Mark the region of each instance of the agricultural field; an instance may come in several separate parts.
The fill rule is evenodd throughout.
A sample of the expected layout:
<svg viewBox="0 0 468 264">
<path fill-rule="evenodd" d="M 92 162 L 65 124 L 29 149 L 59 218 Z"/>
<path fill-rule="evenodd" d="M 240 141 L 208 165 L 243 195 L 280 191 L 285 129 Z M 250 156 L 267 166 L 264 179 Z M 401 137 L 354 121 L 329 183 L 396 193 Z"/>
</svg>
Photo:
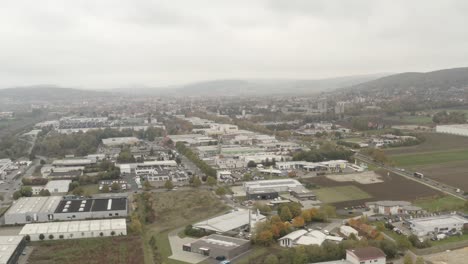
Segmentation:
<svg viewBox="0 0 468 264">
<path fill-rule="evenodd" d="M 357 187 L 352 185 L 344 185 L 346 186 L 341 186 L 321 188 L 314 191 L 317 196 L 319 200 L 325 203 L 335 203 L 347 201 L 367 199 L 372 197 L 370 195 Z"/>
<path fill-rule="evenodd" d="M 362 192 L 367 193 L 370 197 L 358 200 L 335 202 L 332 204 L 339 208 L 357 205 L 361 205 L 366 202 L 370 201 L 389 200 L 402 200 L 413 201 L 420 198 L 429 197 L 433 197 L 437 195 L 442 195 L 442 193 L 429 187 L 414 181 L 410 180 L 398 175 L 391 173 L 387 175 L 386 171 L 379 170 L 375 172 L 380 175 L 383 182 L 371 184 L 362 184 L 355 182 L 339 182 L 331 180 L 324 176 L 310 178 L 304 181 L 314 184 L 323 188 L 342 186 L 349 186 L 351 185 L 358 189 Z M 317 195 L 320 191 L 320 188 L 313 190 Z"/>
<path fill-rule="evenodd" d="M 426 141 L 420 145 L 408 147 L 394 148 L 385 150 L 386 154 L 395 162 L 396 166 L 404 167 L 413 171 L 417 171 L 422 173 L 427 177 L 464 190 L 468 190 L 468 137 L 433 133 L 424 133 Z"/>
<path fill-rule="evenodd" d="M 465 206 L 465 202 L 462 200 L 449 195 L 444 195 L 446 196 L 437 196 L 425 198 L 418 199 L 413 203 L 417 206 L 419 206 L 429 212 L 446 211 L 454 211 L 464 209 L 466 210 Z"/>
<path fill-rule="evenodd" d="M 402 116 L 394 116 L 385 118 L 385 120 L 387 120 L 393 122 L 397 124 L 405 124 L 424 125 L 431 125 L 433 124 L 432 117 L 424 116 L 417 116 L 406 115 Z"/>
<path fill-rule="evenodd" d="M 403 154 L 391 156 L 391 159 L 395 162 L 396 166 L 405 167 L 409 168 L 413 166 L 432 164 L 436 164 L 454 161 L 468 161 L 468 150 L 453 150 L 455 151 L 439 152 L 431 152 L 411 154 Z"/>
<path fill-rule="evenodd" d="M 403 154 L 412 154 L 434 152 L 447 152 L 459 150 L 464 150 L 468 148 L 468 137 L 454 135 L 435 133 L 422 133 L 426 140 L 421 144 L 413 146 L 408 147 L 404 147 L 392 148 L 385 149 L 385 153 L 390 156 L 398 155 Z"/>
<path fill-rule="evenodd" d="M 132 263 L 136 264 L 143 263 L 143 246 L 141 238 L 136 236 L 124 236 L 126 237 L 96 238 L 66 240 L 46 241 L 31 243 L 34 249 L 29 259 L 29 263 L 42 264 L 58 264 L 64 263 L 73 264 L 84 263 L 91 264 L 114 263 Z"/>
<path fill-rule="evenodd" d="M 152 202 L 156 217 L 154 223 L 149 223 L 144 226 L 143 236 L 145 240 L 145 259 L 144 263 L 153 263 L 153 259 L 150 257 L 154 254 L 148 244 L 153 235 L 156 240 L 156 245 L 161 258 L 166 263 L 171 264 L 182 263 L 174 260 L 168 259 L 172 254 L 168 238 L 168 234 L 175 229 L 184 227 L 195 222 L 223 213 L 228 209 L 212 192 L 206 190 L 196 189 L 191 190 L 151 193 Z M 139 211 L 144 205 L 139 205 Z"/>
<path fill-rule="evenodd" d="M 460 189 L 464 191 L 468 191 L 468 160 L 460 160 L 462 161 L 457 161 L 441 163 L 416 166 L 411 166 L 410 169 L 423 173 L 427 177 Z"/>
</svg>

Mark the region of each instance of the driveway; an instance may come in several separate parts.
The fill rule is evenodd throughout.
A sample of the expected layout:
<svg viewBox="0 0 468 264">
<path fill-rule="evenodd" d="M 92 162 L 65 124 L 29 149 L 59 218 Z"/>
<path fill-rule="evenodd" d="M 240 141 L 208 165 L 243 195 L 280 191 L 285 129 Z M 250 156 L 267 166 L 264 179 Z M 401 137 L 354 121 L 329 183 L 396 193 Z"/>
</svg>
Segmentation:
<svg viewBox="0 0 468 264">
<path fill-rule="evenodd" d="M 183 245 L 189 243 L 196 241 L 198 239 L 186 237 L 184 238 L 180 238 L 177 234 L 183 229 L 177 229 L 177 230 L 170 232 L 168 236 L 172 252 L 172 255 L 168 258 L 172 259 L 189 263 L 191 263 L 195 264 L 207 259 L 208 257 L 204 256 L 200 254 L 188 252 L 182 250 Z"/>
</svg>

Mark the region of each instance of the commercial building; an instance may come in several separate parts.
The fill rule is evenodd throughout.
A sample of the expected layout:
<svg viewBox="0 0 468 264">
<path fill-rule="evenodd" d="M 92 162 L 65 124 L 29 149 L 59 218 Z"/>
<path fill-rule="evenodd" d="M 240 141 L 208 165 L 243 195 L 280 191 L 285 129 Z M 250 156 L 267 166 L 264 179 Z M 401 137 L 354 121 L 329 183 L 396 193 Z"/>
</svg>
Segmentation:
<svg viewBox="0 0 468 264">
<path fill-rule="evenodd" d="M 279 195 L 278 192 L 273 189 L 262 189 L 256 190 L 258 189 L 254 189 L 247 191 L 246 194 L 248 200 L 270 200 L 278 198 Z"/>
<path fill-rule="evenodd" d="M 69 220 L 88 219 L 109 218 L 126 217 L 128 214 L 127 202 L 127 198 L 123 197 L 118 198 L 88 199 L 65 199 L 61 200 L 54 212 L 52 220 Z"/>
<path fill-rule="evenodd" d="M 217 140 L 211 137 L 199 134 L 186 134 L 184 135 L 168 135 L 167 137 L 172 140 L 175 144 L 179 142 L 190 145 L 207 145 L 212 144 L 217 142 Z"/>
<path fill-rule="evenodd" d="M 71 182 L 71 180 L 51 180 L 53 181 L 49 181 L 45 186 L 45 189 L 49 191 L 52 194 L 63 193 L 67 193 L 69 189 L 69 185 Z"/>
<path fill-rule="evenodd" d="M 384 252 L 380 249 L 375 247 L 366 247 L 362 248 L 350 249 L 346 250 L 346 260 L 353 264 L 365 264 L 369 263 L 376 264 L 385 264 L 386 262 L 386 256 Z"/>
<path fill-rule="evenodd" d="M 243 186 L 246 192 L 248 192 L 254 190 L 273 190 L 277 192 L 288 192 L 292 190 L 294 190 L 298 188 L 303 188 L 303 186 L 299 181 L 291 179 L 279 179 L 277 180 L 267 180 L 255 181 L 245 182 L 244 181 Z"/>
<path fill-rule="evenodd" d="M 117 137 L 113 138 L 110 138 L 102 139 L 102 142 L 104 146 L 111 147 L 129 145 L 135 145 L 139 143 L 140 141 L 138 138 L 134 137 Z"/>
<path fill-rule="evenodd" d="M 25 240 L 23 236 L 0 236 L 0 264 L 15 264 L 17 263 L 19 258 L 25 247 Z"/>
<path fill-rule="evenodd" d="M 326 240 L 330 241 L 339 242 L 344 238 L 335 236 L 327 235 L 320 231 L 316 230 L 309 231 L 302 229 L 292 232 L 278 239 L 280 246 L 285 247 L 303 246 L 312 245 L 316 245 L 320 246 Z"/>
<path fill-rule="evenodd" d="M 436 132 L 439 133 L 443 133 L 457 135 L 464 136 L 468 136 L 468 124 L 457 124 L 453 125 L 440 125 L 436 126 Z"/>
<path fill-rule="evenodd" d="M 375 264 L 386 264 L 386 256 L 384 252 L 378 248 L 372 247 L 363 247 L 365 248 L 346 249 L 346 259 L 331 261 L 314 263 L 317 264 Z"/>
<path fill-rule="evenodd" d="M 32 187 L 32 191 L 34 195 L 39 195 L 42 190 L 48 190 L 50 194 L 52 194 L 67 193 L 69 189 L 69 184 L 73 181 L 69 180 L 54 180 L 47 182 L 47 184 L 43 186 L 30 186 Z"/>
<path fill-rule="evenodd" d="M 24 224 L 38 222 L 45 222 L 61 220 L 76 220 L 100 218 L 109 218 L 126 217 L 128 214 L 127 198 L 123 197 L 114 198 L 86 199 L 70 199 L 59 196 L 51 196 L 47 197 L 24 197 L 15 202 L 5 214 L 5 224 L 9 225 L 18 224 Z"/>
<path fill-rule="evenodd" d="M 100 237 L 119 236 L 127 234 L 126 219 L 104 219 L 98 220 L 76 221 L 41 223 L 28 224 L 23 227 L 19 234 L 23 236 L 29 236 L 31 241 L 35 241 L 57 239 L 74 239 L 83 238 Z"/>
<path fill-rule="evenodd" d="M 85 159 L 57 159 L 52 162 L 52 165 L 55 167 L 61 167 L 80 166 L 86 166 L 91 165 L 96 163 L 96 161 L 95 160 Z"/>
<path fill-rule="evenodd" d="M 378 201 L 374 202 L 367 202 L 366 205 L 369 208 L 375 213 L 387 215 L 404 214 L 413 214 L 422 213 L 423 209 L 421 207 L 413 206 L 410 202 L 404 201 Z"/>
<path fill-rule="evenodd" d="M 263 215 L 261 215 L 257 210 L 257 213 L 253 213 L 248 210 L 244 210 L 240 209 L 226 214 L 205 220 L 197 223 L 193 225 L 193 228 L 221 234 L 229 233 L 236 234 L 245 229 L 253 228 L 257 222 L 263 221 L 267 218 Z"/>
<path fill-rule="evenodd" d="M 224 257 L 226 259 L 232 259 L 246 252 L 250 249 L 250 241 L 248 240 L 214 234 L 201 238 L 191 243 L 183 245 L 183 250 L 186 251 L 200 254 L 214 258 Z"/>
<path fill-rule="evenodd" d="M 461 231 L 464 229 L 468 228 L 468 219 L 462 216 L 454 214 L 448 215 L 442 215 L 430 217 L 416 218 L 411 220 L 407 220 L 411 230 L 415 235 L 420 236 L 424 236 L 432 234 L 445 233 L 452 231 Z"/>
<path fill-rule="evenodd" d="M 345 236 L 348 237 L 352 234 L 353 234 L 357 237 L 358 237 L 358 233 L 359 234 L 357 230 L 356 230 L 350 226 L 348 226 L 344 225 L 340 227 L 340 233 Z"/>
<path fill-rule="evenodd" d="M 4 215 L 6 225 L 25 224 L 35 222 L 43 222 L 52 221 L 54 218 L 54 212 L 63 197 L 58 196 L 50 196 L 48 197 L 23 197 L 14 202 L 10 208 Z"/>
</svg>

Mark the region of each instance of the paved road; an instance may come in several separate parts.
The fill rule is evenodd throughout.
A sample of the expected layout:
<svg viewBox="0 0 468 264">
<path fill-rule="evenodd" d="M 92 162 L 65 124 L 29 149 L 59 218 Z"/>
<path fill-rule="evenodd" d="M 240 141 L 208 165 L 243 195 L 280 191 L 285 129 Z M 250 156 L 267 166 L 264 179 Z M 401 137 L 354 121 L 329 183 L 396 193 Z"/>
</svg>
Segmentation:
<svg viewBox="0 0 468 264">
<path fill-rule="evenodd" d="M 181 238 L 177 234 L 184 228 L 180 228 L 169 232 L 168 237 L 170 243 L 172 254 L 169 258 L 172 259 L 189 263 L 198 263 L 208 258 L 208 257 L 200 254 L 184 251 L 182 249 L 183 245 L 193 242 L 198 239 L 189 237 Z"/>
<path fill-rule="evenodd" d="M 455 192 L 456 188 L 425 177 L 423 179 L 417 178 L 413 176 L 413 172 L 407 171 L 403 171 L 400 169 L 376 163 L 370 158 L 364 155 L 357 153 L 355 156 L 355 158 L 362 161 L 385 169 L 393 173 L 414 181 L 418 182 L 427 186 L 465 201 L 467 200 L 463 194 Z"/>
</svg>

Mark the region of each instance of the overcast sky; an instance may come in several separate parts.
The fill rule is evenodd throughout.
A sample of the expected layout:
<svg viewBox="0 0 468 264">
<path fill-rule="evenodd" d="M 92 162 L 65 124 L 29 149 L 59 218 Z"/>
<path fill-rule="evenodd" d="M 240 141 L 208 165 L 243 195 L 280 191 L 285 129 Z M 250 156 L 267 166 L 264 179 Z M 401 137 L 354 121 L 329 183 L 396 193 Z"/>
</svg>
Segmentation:
<svg viewBox="0 0 468 264">
<path fill-rule="evenodd" d="M 445 68 L 468 66 L 468 0 L 430 0 L 389 0 L 385 1 L 311 0 L 175 0 L 161 1 L 139 0 L 3 0 L 0 4 L 0 87 L 40 84 L 52 84 L 82 88 L 108 88 L 132 85 L 160 86 L 202 80 L 233 78 L 291 78 L 312 79 L 348 75 L 388 72 L 423 71 Z"/>
</svg>

